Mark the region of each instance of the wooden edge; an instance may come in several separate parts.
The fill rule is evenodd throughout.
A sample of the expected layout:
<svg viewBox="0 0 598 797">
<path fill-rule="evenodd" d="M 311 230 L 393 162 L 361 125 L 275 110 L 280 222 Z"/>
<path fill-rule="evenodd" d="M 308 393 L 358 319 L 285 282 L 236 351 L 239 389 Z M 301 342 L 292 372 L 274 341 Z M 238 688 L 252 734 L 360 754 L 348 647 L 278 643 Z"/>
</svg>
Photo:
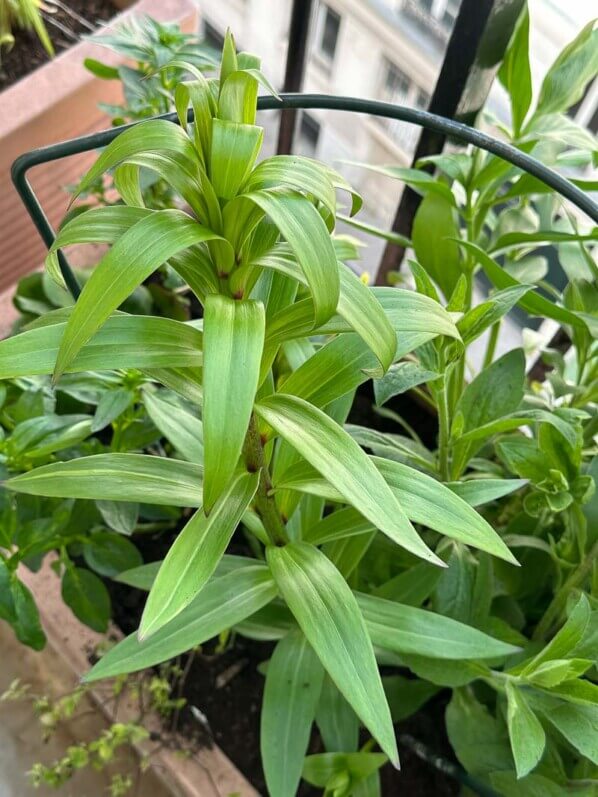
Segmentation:
<svg viewBox="0 0 598 797">
<path fill-rule="evenodd" d="M 57 651 L 67 668 L 79 679 L 89 668 L 89 657 L 97 647 L 108 639 L 121 639 L 123 634 L 112 624 L 107 634 L 99 634 L 78 621 L 63 601 L 60 592 L 60 580 L 51 568 L 52 556 L 47 556 L 40 571 L 34 573 L 21 565 L 18 576 L 30 588 L 39 609 L 41 621 L 50 645 Z M 177 750 L 163 749 L 151 755 L 151 765 L 156 775 L 178 797 L 229 797 L 234 794 L 243 797 L 259 797 L 258 793 L 218 747 L 200 749 L 189 756 L 183 756 Z M 114 711 L 110 682 L 99 682 L 90 686 L 88 694 L 108 720 L 126 722 L 135 720 L 137 712 L 133 701 L 122 699 Z M 147 718 L 143 725 L 149 731 L 163 732 L 163 727 L 156 716 Z M 134 745 L 141 756 L 155 749 L 155 743 L 147 741 Z M 177 733 L 173 738 L 176 748 L 186 749 L 185 739 Z"/>
</svg>

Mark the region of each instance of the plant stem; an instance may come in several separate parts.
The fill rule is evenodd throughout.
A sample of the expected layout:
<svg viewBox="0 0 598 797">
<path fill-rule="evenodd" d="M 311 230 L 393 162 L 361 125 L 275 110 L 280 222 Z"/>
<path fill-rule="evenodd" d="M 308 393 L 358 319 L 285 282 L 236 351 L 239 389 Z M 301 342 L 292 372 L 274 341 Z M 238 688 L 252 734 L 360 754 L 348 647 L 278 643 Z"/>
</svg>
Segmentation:
<svg viewBox="0 0 598 797">
<path fill-rule="evenodd" d="M 439 428 L 439 436 L 438 440 L 439 446 L 438 451 L 439 471 L 442 481 L 448 481 L 450 477 L 449 456 L 449 438 L 450 422 L 447 392 L 447 379 L 445 373 L 442 379 L 442 384 L 440 389 L 437 393 L 437 397 Z"/>
<path fill-rule="evenodd" d="M 501 323 L 498 321 L 491 327 L 483 363 L 483 369 L 487 368 L 493 361 L 499 336 Z"/>
<path fill-rule="evenodd" d="M 247 469 L 251 472 L 260 472 L 259 484 L 255 497 L 255 508 L 272 543 L 278 546 L 284 545 L 289 541 L 283 520 L 278 509 L 274 498 L 270 493 L 272 486 L 269 470 L 265 461 L 263 448 L 255 415 L 252 413 L 243 449 L 244 457 Z"/>
<path fill-rule="evenodd" d="M 580 563 L 576 569 L 572 572 L 552 600 L 538 624 L 532 636 L 532 640 L 540 640 L 545 638 L 549 633 L 559 618 L 569 594 L 573 589 L 583 584 L 586 578 L 590 573 L 598 556 L 598 542 L 597 540 L 588 554 Z"/>
<path fill-rule="evenodd" d="M 418 396 L 419 399 L 426 404 L 435 411 L 436 409 L 436 405 L 431 396 L 419 387 L 415 387 L 411 389 L 414 394 Z"/>
</svg>

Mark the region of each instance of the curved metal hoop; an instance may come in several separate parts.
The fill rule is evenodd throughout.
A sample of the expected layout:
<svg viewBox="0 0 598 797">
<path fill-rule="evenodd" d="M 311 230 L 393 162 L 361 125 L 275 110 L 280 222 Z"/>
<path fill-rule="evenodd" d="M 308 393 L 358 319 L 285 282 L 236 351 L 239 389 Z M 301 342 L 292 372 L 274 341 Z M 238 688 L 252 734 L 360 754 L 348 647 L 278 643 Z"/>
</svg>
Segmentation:
<svg viewBox="0 0 598 797">
<path fill-rule="evenodd" d="M 280 101 L 273 97 L 258 97 L 258 110 L 303 109 L 324 109 L 358 113 L 387 118 L 414 124 L 473 145 L 491 153 L 536 177 L 541 181 L 569 200 L 598 224 L 598 204 L 578 186 L 535 158 L 508 144 L 465 124 L 422 110 L 376 101 L 352 97 L 312 94 L 283 94 Z"/>
<path fill-rule="evenodd" d="M 295 94 L 284 94 L 279 97 L 263 96 L 258 98 L 258 111 L 294 109 L 319 109 L 358 113 L 394 119 L 417 125 L 453 137 L 489 152 L 534 176 L 571 202 L 598 224 L 598 204 L 579 187 L 533 157 L 510 145 L 465 124 L 421 110 L 382 102 L 352 97 L 299 93 Z M 36 165 L 106 146 L 125 130 L 143 122 L 129 124 L 30 151 L 18 157 L 13 164 L 11 172 L 13 183 L 42 238 L 48 247 L 55 241 L 55 234 L 27 178 L 27 170 Z M 59 264 L 66 283 L 75 298 L 81 293 L 78 282 L 63 254 L 58 252 Z M 172 112 L 154 118 L 178 122 L 176 113 Z M 189 111 L 189 120 L 193 121 L 193 113 Z"/>
</svg>

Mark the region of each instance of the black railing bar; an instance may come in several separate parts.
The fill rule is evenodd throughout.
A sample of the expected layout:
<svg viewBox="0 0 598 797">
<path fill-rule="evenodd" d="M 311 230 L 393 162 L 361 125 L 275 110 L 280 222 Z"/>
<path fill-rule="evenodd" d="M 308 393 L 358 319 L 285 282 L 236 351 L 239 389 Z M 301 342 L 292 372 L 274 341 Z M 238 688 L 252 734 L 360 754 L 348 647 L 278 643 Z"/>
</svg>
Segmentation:
<svg viewBox="0 0 598 797">
<path fill-rule="evenodd" d="M 310 26 L 312 14 L 312 0 L 294 0 L 292 7 L 288 38 L 288 43 L 283 92 L 288 93 L 301 91 L 303 84 Z M 289 109 L 281 113 L 277 149 L 277 154 L 290 154 L 292 150 L 296 124 L 296 109 Z"/>
<path fill-rule="evenodd" d="M 367 99 L 317 94 L 283 94 L 279 99 L 269 96 L 258 98 L 258 110 L 279 110 L 289 108 L 314 108 L 353 112 L 395 119 L 409 123 L 416 124 L 456 138 L 492 153 L 531 174 L 569 200 L 591 218 L 594 222 L 598 223 L 598 204 L 586 193 L 570 181 L 536 159 L 512 146 L 465 124 L 421 110 Z M 42 238 L 48 247 L 55 241 L 55 234 L 26 176 L 29 169 L 36 165 L 106 146 L 124 131 L 144 122 L 134 122 L 129 124 L 94 133 L 27 152 L 17 158 L 13 164 L 11 171 L 13 182 Z M 60 267 L 69 288 L 77 284 L 65 258 L 59 256 Z M 178 122 L 176 112 L 170 112 L 154 118 Z M 190 110 L 189 120 L 194 119 Z"/>
<path fill-rule="evenodd" d="M 461 0 L 457 17 L 454 23 L 430 101 L 426 108 L 429 112 L 471 124 L 487 98 L 497 70 L 509 41 L 524 0 Z M 414 189 L 407 185 L 401 193 L 390 230 L 405 236 L 410 235 L 414 218 L 422 198 Z M 414 167 L 420 158 L 442 152 L 446 137 L 424 127 L 420 132 L 410 166 Z M 384 249 L 376 276 L 376 284 L 386 284 L 390 271 L 399 270 L 406 250 L 389 242 Z M 491 40 L 494 66 L 487 64 L 483 70 L 478 65 Z M 430 164 L 423 168 L 433 173 L 435 168 Z"/>
</svg>

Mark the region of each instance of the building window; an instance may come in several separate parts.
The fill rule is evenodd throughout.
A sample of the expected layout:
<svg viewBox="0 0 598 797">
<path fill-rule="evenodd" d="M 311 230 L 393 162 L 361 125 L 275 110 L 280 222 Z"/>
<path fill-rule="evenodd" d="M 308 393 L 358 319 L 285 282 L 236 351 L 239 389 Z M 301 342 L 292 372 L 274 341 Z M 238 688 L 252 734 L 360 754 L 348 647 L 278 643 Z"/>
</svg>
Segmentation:
<svg viewBox="0 0 598 797">
<path fill-rule="evenodd" d="M 403 104 L 409 95 L 411 84 L 410 78 L 394 64 L 387 59 L 384 59 L 384 84 L 383 91 L 385 100 L 392 103 Z"/>
<path fill-rule="evenodd" d="M 315 157 L 317 150 L 321 129 L 320 123 L 312 116 L 305 112 L 303 112 L 300 119 L 297 147 L 298 154 L 308 157 Z"/>
<path fill-rule="evenodd" d="M 419 88 L 416 93 L 415 102 L 416 107 L 425 111 L 428 107 L 430 102 L 430 95 L 425 91 Z"/>
<path fill-rule="evenodd" d="M 381 89 L 382 99 L 387 102 L 397 105 L 406 105 L 426 110 L 430 101 L 430 95 L 413 81 L 393 62 L 385 58 L 383 64 L 383 73 Z M 380 123 L 384 126 L 390 136 L 406 153 L 410 153 L 414 150 L 419 132 L 418 126 L 396 120 L 388 119 L 379 119 Z"/>
<path fill-rule="evenodd" d="M 446 0 L 440 19 L 442 26 L 449 32 L 451 32 L 458 14 L 460 5 L 460 0 Z"/>
<path fill-rule="evenodd" d="M 461 5 L 461 0 L 402 0 L 398 6 L 400 13 L 404 14 L 421 29 L 424 34 L 428 34 L 445 42 L 451 33 Z"/>
<path fill-rule="evenodd" d="M 325 4 L 319 4 L 316 28 L 316 45 L 318 54 L 329 63 L 333 62 L 336 50 L 341 20 L 341 16 Z"/>
</svg>

